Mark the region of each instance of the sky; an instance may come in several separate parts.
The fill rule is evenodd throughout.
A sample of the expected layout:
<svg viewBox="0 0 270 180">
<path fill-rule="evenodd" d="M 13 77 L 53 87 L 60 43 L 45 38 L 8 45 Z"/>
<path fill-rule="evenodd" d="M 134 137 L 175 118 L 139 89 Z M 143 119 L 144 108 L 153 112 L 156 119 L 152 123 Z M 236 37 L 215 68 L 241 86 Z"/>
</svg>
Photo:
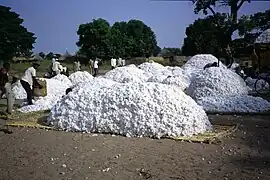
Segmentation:
<svg viewBox="0 0 270 180">
<path fill-rule="evenodd" d="M 204 16 L 194 14 L 192 2 L 186 1 L 170 1 L 132 0 L 0 0 L 0 5 L 2 5 L 10 7 L 24 19 L 23 25 L 30 31 L 34 33 L 37 38 L 34 48 L 34 52 L 46 52 L 63 53 L 67 50 L 68 52 L 73 53 L 78 49 L 75 43 L 78 41 L 78 37 L 76 33 L 79 25 L 85 23 L 90 22 L 94 19 L 99 18 L 105 18 L 111 25 L 117 21 L 127 21 L 131 19 L 137 19 L 143 21 L 146 25 L 150 26 L 156 35 L 158 44 L 161 47 L 181 47 L 185 36 L 185 30 L 188 25 L 192 23 L 198 18 Z M 240 12 L 240 14 L 252 14 L 257 12 L 264 11 L 270 8 L 270 1 L 259 1 L 257 2 L 252 2 L 251 4 L 245 3 Z M 218 8 L 218 10 L 227 11 L 223 8 Z"/>
</svg>

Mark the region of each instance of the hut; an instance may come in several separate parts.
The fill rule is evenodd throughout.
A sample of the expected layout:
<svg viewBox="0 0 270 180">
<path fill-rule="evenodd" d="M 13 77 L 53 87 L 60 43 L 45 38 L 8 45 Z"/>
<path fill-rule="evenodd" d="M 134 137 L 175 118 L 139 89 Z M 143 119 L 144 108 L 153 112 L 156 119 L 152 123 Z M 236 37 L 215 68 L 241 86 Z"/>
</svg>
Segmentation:
<svg viewBox="0 0 270 180">
<path fill-rule="evenodd" d="M 67 50 L 59 59 L 59 61 L 64 61 L 68 58 L 72 56 Z"/>
<path fill-rule="evenodd" d="M 267 29 L 256 38 L 254 45 L 254 49 L 252 55 L 252 63 L 254 67 L 258 67 L 260 70 L 265 71 L 263 70 L 268 71 L 270 67 L 270 29 Z"/>
</svg>

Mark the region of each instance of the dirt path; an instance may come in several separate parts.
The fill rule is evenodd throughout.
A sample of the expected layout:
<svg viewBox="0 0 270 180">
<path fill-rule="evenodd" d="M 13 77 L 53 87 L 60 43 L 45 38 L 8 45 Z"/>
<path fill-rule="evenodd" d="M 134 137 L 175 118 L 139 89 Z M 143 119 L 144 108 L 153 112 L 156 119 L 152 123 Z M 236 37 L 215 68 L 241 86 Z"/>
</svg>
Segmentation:
<svg viewBox="0 0 270 180">
<path fill-rule="evenodd" d="M 269 117 L 243 117 L 219 116 L 212 116 L 213 121 L 228 122 L 232 121 L 241 123 L 240 129 L 234 135 L 223 140 L 222 144 L 212 145 L 180 142 L 164 139 L 160 140 L 129 138 L 118 136 L 85 134 L 49 131 L 36 129 L 20 128 L 12 128 L 14 134 L 5 134 L 0 131 L 0 180 L 50 180 L 69 179 L 82 180 L 86 179 L 97 180 L 109 180 L 113 179 L 120 180 L 140 179 L 163 180 L 186 180 L 201 179 L 205 180 L 218 179 L 241 179 L 245 180 L 258 179 L 270 179 L 270 127 Z"/>
</svg>

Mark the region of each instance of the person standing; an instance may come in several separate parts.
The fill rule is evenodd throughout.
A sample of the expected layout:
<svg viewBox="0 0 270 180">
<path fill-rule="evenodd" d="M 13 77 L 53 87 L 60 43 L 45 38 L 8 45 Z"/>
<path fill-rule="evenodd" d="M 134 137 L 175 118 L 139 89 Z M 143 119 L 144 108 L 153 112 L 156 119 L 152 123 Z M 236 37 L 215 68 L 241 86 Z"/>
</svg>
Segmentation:
<svg viewBox="0 0 270 180">
<path fill-rule="evenodd" d="M 90 73 L 91 74 L 93 74 L 93 68 L 94 62 L 91 58 L 88 63 L 89 63 Z"/>
<path fill-rule="evenodd" d="M 38 85 L 41 90 L 42 86 L 38 83 L 36 76 L 36 71 L 40 65 L 38 62 L 34 62 L 32 66 L 33 67 L 30 67 L 26 70 L 24 75 L 21 79 L 20 81 L 22 86 L 26 92 L 27 96 L 28 105 L 32 105 L 33 104 L 32 100 L 33 96 L 33 86 L 34 84 Z"/>
<path fill-rule="evenodd" d="M 4 67 L 0 69 L 0 97 L 1 95 L 0 99 L 2 98 L 3 94 L 5 94 L 6 93 L 5 88 L 6 83 L 8 83 L 8 73 L 10 69 L 10 64 L 8 63 L 4 63 L 3 66 Z"/>
<path fill-rule="evenodd" d="M 118 62 L 117 66 L 121 67 L 122 65 L 122 58 L 118 58 Z"/>
<path fill-rule="evenodd" d="M 125 59 L 122 59 L 121 65 L 124 66 L 126 65 L 126 63 Z"/>
<path fill-rule="evenodd" d="M 113 58 L 111 60 L 111 69 L 115 69 L 116 65 L 116 60 L 117 59 Z"/>
<path fill-rule="evenodd" d="M 93 76 L 96 77 L 98 74 L 99 62 L 97 58 L 96 58 L 94 62 L 93 68 L 94 66 L 94 72 Z"/>
</svg>

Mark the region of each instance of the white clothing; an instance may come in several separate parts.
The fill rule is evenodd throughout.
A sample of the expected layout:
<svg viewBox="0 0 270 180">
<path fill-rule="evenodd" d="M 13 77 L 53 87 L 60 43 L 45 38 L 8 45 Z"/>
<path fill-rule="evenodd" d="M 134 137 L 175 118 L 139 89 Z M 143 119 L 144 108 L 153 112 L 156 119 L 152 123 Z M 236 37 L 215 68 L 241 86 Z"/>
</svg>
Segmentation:
<svg viewBox="0 0 270 180">
<path fill-rule="evenodd" d="M 55 63 L 56 59 L 54 58 L 52 58 L 52 63 Z"/>
<path fill-rule="evenodd" d="M 25 75 L 21 78 L 22 80 L 28 82 L 31 88 L 32 88 L 33 84 L 33 77 L 36 77 L 36 71 L 34 67 L 32 67 L 28 68 L 25 72 Z"/>
<path fill-rule="evenodd" d="M 118 66 L 121 66 L 122 64 L 122 59 L 120 57 L 118 60 Z"/>
<path fill-rule="evenodd" d="M 94 69 L 98 69 L 98 61 L 96 59 L 94 62 Z"/>
<path fill-rule="evenodd" d="M 117 59 L 113 58 L 111 60 L 111 65 L 112 67 L 116 67 L 116 60 Z"/>
<path fill-rule="evenodd" d="M 122 66 L 125 66 L 126 62 L 125 64 L 125 59 L 122 59 Z"/>
<path fill-rule="evenodd" d="M 59 69 L 60 63 L 56 61 L 53 63 L 52 70 L 54 71 L 58 71 Z"/>
</svg>

